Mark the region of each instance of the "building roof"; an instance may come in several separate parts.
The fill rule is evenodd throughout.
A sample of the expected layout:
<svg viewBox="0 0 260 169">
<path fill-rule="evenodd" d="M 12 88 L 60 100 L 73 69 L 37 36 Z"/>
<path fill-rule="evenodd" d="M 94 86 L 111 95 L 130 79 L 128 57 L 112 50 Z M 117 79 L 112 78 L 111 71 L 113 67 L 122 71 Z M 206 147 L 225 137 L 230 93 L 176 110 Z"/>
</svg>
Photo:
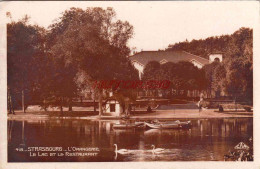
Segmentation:
<svg viewBox="0 0 260 169">
<path fill-rule="evenodd" d="M 165 62 L 165 60 L 168 62 L 172 62 L 176 63 L 180 61 L 189 61 L 195 60 L 203 65 L 208 64 L 209 62 L 209 60 L 193 54 L 183 51 L 142 51 L 131 56 L 128 58 L 132 61 L 136 61 L 142 64 L 142 65 L 146 65 L 148 62 L 152 61 Z"/>
</svg>

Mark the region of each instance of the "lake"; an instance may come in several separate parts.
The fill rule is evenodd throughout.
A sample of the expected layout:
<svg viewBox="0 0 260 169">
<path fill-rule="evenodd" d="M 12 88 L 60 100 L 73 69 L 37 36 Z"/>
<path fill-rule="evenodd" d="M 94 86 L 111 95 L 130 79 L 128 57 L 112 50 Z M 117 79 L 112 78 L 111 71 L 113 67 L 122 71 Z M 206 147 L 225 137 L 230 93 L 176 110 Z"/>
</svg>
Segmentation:
<svg viewBox="0 0 260 169">
<path fill-rule="evenodd" d="M 242 141 L 251 146 L 248 139 L 253 136 L 253 118 L 241 118 L 235 119 L 229 118 L 227 119 L 191 119 L 193 127 L 190 129 L 171 129 L 157 130 L 159 129 L 117 130 L 113 129 L 112 125 L 120 121 L 101 121 L 58 119 L 40 120 L 26 120 L 22 121 L 8 120 L 8 162 L 77 162 L 116 161 L 224 161 L 223 156 L 236 145 Z M 115 153 L 115 148 L 114 144 L 117 144 L 118 149 L 128 149 L 130 153 L 123 154 Z M 159 153 L 152 153 L 152 144 L 157 148 L 165 149 Z"/>
</svg>

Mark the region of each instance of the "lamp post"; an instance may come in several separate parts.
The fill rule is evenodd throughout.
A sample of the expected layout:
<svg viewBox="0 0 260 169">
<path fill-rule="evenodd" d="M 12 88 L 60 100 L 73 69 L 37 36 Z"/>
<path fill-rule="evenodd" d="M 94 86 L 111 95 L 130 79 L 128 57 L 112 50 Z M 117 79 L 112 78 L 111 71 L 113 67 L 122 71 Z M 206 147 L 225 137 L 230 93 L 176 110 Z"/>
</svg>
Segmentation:
<svg viewBox="0 0 260 169">
<path fill-rule="evenodd" d="M 25 111 L 25 107 L 24 94 L 24 90 L 22 90 L 22 107 L 23 113 L 27 113 Z"/>
</svg>

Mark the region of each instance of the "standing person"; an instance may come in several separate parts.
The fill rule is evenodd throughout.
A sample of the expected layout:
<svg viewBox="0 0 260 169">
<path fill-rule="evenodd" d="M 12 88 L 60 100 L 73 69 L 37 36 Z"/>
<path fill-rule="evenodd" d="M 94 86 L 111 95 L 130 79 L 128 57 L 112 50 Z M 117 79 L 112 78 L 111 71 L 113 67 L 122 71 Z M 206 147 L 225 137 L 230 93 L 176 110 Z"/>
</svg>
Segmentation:
<svg viewBox="0 0 260 169">
<path fill-rule="evenodd" d="M 200 95 L 200 101 L 203 101 L 204 99 L 204 94 L 202 92 Z"/>
<path fill-rule="evenodd" d="M 131 112 L 131 105 L 129 104 L 126 109 L 126 117 L 129 117 Z"/>
<path fill-rule="evenodd" d="M 204 99 L 204 94 L 202 92 L 200 95 L 200 101 L 198 103 L 199 112 L 201 112 L 202 108 L 202 103 Z"/>
<path fill-rule="evenodd" d="M 199 111 L 200 113 L 202 109 L 202 107 L 201 100 L 200 100 L 197 105 L 198 105 Z"/>
<path fill-rule="evenodd" d="M 147 111 L 148 113 L 152 112 L 152 110 L 150 106 L 148 106 Z"/>
<path fill-rule="evenodd" d="M 8 90 L 6 91 L 8 91 L 7 95 L 8 99 L 8 108 L 9 114 L 15 114 L 12 103 L 12 100 L 10 88 L 8 86 Z"/>
</svg>

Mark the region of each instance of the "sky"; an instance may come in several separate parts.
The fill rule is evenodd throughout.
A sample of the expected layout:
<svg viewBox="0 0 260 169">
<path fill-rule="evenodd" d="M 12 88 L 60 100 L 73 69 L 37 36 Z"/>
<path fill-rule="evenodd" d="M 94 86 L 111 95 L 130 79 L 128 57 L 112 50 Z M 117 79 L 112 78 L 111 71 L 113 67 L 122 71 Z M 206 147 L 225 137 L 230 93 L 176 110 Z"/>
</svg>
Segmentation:
<svg viewBox="0 0 260 169">
<path fill-rule="evenodd" d="M 155 50 L 167 48 L 169 44 L 172 44 L 187 40 L 190 41 L 193 39 L 204 39 L 211 36 L 218 36 L 224 34 L 231 34 L 241 27 L 248 27 L 253 28 L 258 21 L 258 2 L 250 1 L 229 1 L 225 2 L 221 1 L 209 1 L 211 2 L 201 1 L 194 2 L 174 1 L 148 1 L 131 1 L 133 2 L 126 1 L 122 2 L 114 1 L 88 1 L 81 1 L 77 2 L 73 1 L 58 2 L 52 1 L 47 2 L 41 1 L 34 2 L 26 1 L 24 2 L 0 2 L 0 10 L 2 13 L 11 12 L 12 18 L 16 21 L 21 18 L 26 14 L 30 16 L 31 23 L 47 28 L 53 21 L 61 16 L 63 11 L 72 7 L 78 7 L 85 9 L 88 7 L 113 7 L 117 14 L 117 19 L 129 22 L 134 28 L 134 36 L 129 42 L 129 48 L 136 48 L 136 51 L 147 50 Z"/>
</svg>

